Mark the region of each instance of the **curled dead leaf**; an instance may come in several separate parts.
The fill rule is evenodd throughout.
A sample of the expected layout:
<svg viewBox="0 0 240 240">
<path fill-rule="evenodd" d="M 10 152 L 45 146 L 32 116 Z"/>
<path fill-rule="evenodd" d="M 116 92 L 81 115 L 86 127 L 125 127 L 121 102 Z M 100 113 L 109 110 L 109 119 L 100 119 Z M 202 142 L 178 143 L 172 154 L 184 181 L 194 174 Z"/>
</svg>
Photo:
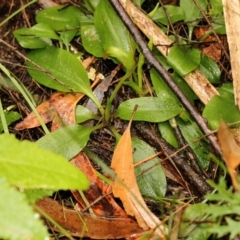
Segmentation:
<svg viewBox="0 0 240 240">
<path fill-rule="evenodd" d="M 223 121 L 222 121 L 219 127 L 218 132 L 218 137 L 221 148 L 229 173 L 231 177 L 232 183 L 235 191 L 238 191 L 238 184 L 235 173 L 235 169 L 239 166 L 240 162 L 240 148 L 237 144 L 232 133 L 229 128 L 227 124 Z"/>
</svg>

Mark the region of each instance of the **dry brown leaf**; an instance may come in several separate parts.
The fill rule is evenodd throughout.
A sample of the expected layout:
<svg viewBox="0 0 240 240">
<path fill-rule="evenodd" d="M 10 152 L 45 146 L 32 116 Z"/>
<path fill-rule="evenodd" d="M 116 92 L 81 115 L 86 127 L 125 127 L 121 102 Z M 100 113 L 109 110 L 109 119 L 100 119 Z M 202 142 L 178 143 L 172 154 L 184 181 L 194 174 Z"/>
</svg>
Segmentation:
<svg viewBox="0 0 240 240">
<path fill-rule="evenodd" d="M 233 186 L 235 191 L 238 191 L 238 183 L 235 174 L 235 170 L 238 166 L 240 163 L 240 148 L 237 144 L 232 133 L 229 128 L 227 124 L 223 121 L 222 121 L 218 130 L 218 137 L 221 148 L 224 158 L 225 161 L 231 177 Z"/>
<path fill-rule="evenodd" d="M 110 185 L 107 193 L 106 189 L 107 188 L 106 184 L 97 176 L 96 172 L 87 156 L 84 152 L 80 152 L 77 156 L 73 158 L 70 162 L 80 169 L 87 177 L 90 182 L 90 188 L 84 192 L 85 197 L 90 205 L 93 211 L 97 216 L 114 217 L 127 217 L 126 213 L 115 201 L 112 195 L 108 193 L 112 191 Z M 72 191 L 73 195 L 80 205 L 81 210 L 87 207 L 81 197 L 78 191 Z M 102 196 L 107 195 L 104 197 Z"/>
<path fill-rule="evenodd" d="M 65 124 L 74 124 L 75 122 L 75 110 L 77 102 L 82 98 L 83 94 L 77 93 L 67 93 L 55 92 L 50 98 L 50 99 L 44 102 L 36 108 L 39 114 L 42 118 L 44 122 L 45 123 L 49 123 L 47 122 L 53 121 L 52 126 L 52 131 L 53 131 L 62 126 L 62 122 Z M 40 124 L 35 114 L 32 112 L 21 122 L 16 125 L 15 128 L 17 130 L 22 130 L 28 128 L 32 128 L 40 126 Z"/>
<path fill-rule="evenodd" d="M 112 161 L 111 166 L 114 169 L 117 176 L 113 184 L 113 192 L 114 196 L 120 198 L 127 213 L 132 216 L 135 216 L 140 227 L 147 231 L 148 228 L 156 230 L 155 232 L 161 239 L 165 239 L 165 234 L 167 233 L 167 229 L 155 215 L 150 211 L 140 193 L 136 180 L 134 173 L 133 159 L 132 154 L 132 146 L 130 130 L 131 124 L 127 128 L 119 141 L 114 153 Z"/>
<path fill-rule="evenodd" d="M 99 217 L 95 215 L 92 215 L 69 209 L 61 205 L 57 202 L 52 199 L 48 198 L 44 198 L 35 204 L 42 209 L 46 213 L 59 224 L 68 231 L 70 235 L 80 237 L 88 237 L 94 239 L 114 239 L 131 237 L 134 234 L 139 234 L 144 232 L 138 225 L 135 221 L 128 217 L 123 217 L 119 218 L 113 217 Z M 51 230 L 52 229 L 59 232 L 60 230 L 55 227 L 57 226 L 51 226 Z M 47 221 L 48 225 L 50 223 Z"/>
</svg>

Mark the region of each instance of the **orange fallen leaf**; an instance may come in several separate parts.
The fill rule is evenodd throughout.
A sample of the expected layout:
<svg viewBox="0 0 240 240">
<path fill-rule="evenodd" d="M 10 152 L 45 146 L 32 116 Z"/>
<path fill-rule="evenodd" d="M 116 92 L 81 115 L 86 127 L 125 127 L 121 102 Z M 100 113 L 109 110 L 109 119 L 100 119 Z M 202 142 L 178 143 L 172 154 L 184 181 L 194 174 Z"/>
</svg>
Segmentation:
<svg viewBox="0 0 240 240">
<path fill-rule="evenodd" d="M 67 93 L 55 92 L 50 98 L 50 99 L 44 102 L 40 105 L 37 108 L 37 110 L 40 115 L 45 123 L 47 123 L 51 121 L 53 121 L 52 126 L 52 131 L 53 131 L 62 126 L 62 123 L 67 124 L 74 124 L 75 122 L 75 110 L 77 102 L 81 99 L 84 95 L 80 93 Z M 40 126 L 40 124 L 35 114 L 32 112 L 21 122 L 16 125 L 15 128 L 17 130 L 22 130 L 28 128 L 33 128 L 39 126 Z"/>
<path fill-rule="evenodd" d="M 98 216 L 80 212 L 76 210 L 68 209 L 52 199 L 48 198 L 45 198 L 39 201 L 35 204 L 40 208 L 59 224 L 60 226 L 64 228 L 68 231 L 70 235 L 78 237 L 88 237 L 92 239 L 114 239 L 131 237 L 134 234 L 143 234 L 143 231 L 134 220 L 128 217 L 122 217 L 118 218 L 114 217 L 100 217 Z M 61 232 L 57 227 L 52 225 L 51 228 L 56 231 Z M 45 222 L 49 225 L 48 221 Z"/>
<path fill-rule="evenodd" d="M 222 121 L 219 127 L 218 132 L 218 137 L 222 152 L 232 181 L 233 186 L 235 191 L 238 191 L 238 183 L 235 174 L 235 169 L 239 166 L 240 162 L 240 148 L 237 144 L 232 133 L 229 128 L 227 124 L 223 121 Z"/>
<path fill-rule="evenodd" d="M 117 177 L 114 182 L 112 187 L 114 196 L 120 198 L 123 204 L 125 211 L 130 215 L 135 217 L 140 227 L 141 227 L 145 230 L 149 229 L 154 229 L 156 234 L 162 239 L 165 239 L 165 234 L 167 233 L 167 229 L 155 215 L 150 211 L 140 193 L 136 180 L 134 173 L 134 169 L 132 153 L 132 144 L 130 131 L 131 123 L 130 123 L 120 139 L 114 153 L 112 160 L 111 166 L 115 171 Z"/>
</svg>

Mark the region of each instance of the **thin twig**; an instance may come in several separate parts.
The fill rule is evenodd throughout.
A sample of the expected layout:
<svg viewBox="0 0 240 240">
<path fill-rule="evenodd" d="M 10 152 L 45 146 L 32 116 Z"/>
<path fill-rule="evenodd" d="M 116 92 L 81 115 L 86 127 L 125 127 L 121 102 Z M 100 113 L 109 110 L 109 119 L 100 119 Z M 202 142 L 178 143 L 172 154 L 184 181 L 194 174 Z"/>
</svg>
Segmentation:
<svg viewBox="0 0 240 240">
<path fill-rule="evenodd" d="M 146 60 L 161 76 L 166 83 L 181 101 L 184 106 L 203 132 L 208 138 L 212 146 L 217 154 L 221 157 L 221 151 L 215 137 L 212 133 L 208 128 L 205 121 L 202 117 L 191 104 L 187 98 L 173 80 L 169 74 L 160 63 L 152 53 L 143 39 L 139 31 L 130 18 L 121 4 L 118 0 L 109 0 L 109 1 L 120 17 L 125 25 L 128 29 L 134 38 L 137 44 L 140 49 Z"/>
</svg>

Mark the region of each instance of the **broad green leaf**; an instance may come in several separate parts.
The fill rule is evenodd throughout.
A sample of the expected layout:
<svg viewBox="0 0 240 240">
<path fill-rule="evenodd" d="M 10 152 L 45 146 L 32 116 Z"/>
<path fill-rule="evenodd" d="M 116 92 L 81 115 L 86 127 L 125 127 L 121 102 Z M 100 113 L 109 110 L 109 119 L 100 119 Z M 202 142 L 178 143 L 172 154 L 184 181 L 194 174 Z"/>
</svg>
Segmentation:
<svg viewBox="0 0 240 240">
<path fill-rule="evenodd" d="M 20 119 L 20 115 L 19 113 L 14 111 L 10 111 L 10 112 L 7 111 L 5 112 L 4 113 L 6 120 L 7 124 L 9 125 L 14 122 Z M 0 121 L 0 134 L 3 130 L 3 128 L 1 120 Z"/>
<path fill-rule="evenodd" d="M 109 55 L 117 59 L 121 62 L 121 59 L 118 59 L 119 55 L 118 51 L 122 51 L 124 55 L 130 58 L 126 62 L 122 62 L 122 64 L 127 64 L 127 62 L 133 63 L 134 59 L 135 45 L 132 38 L 127 29 L 110 4 L 107 0 L 102 0 L 97 7 L 94 15 L 94 19 L 95 25 L 101 41 L 104 51 L 108 51 Z M 115 56 L 115 52 L 111 49 L 118 49 Z M 130 68 L 130 66 L 123 65 L 128 68 Z"/>
<path fill-rule="evenodd" d="M 182 110 L 182 109 L 179 105 L 174 98 L 169 98 L 171 97 L 160 99 L 156 97 L 139 97 L 141 98 L 136 98 L 128 100 L 122 103 L 118 108 L 115 114 L 115 117 L 120 117 L 121 119 L 128 120 L 131 118 L 133 110 L 136 105 L 138 105 L 138 108 L 134 116 L 134 120 L 140 121 L 159 122 L 165 121 L 179 114 Z"/>
<path fill-rule="evenodd" d="M 152 198 L 157 197 L 161 198 L 165 196 L 167 187 L 166 177 L 163 169 L 161 165 L 160 160 L 157 156 L 155 158 L 134 168 L 135 174 L 140 191 L 143 196 Z M 136 163 L 149 157 L 154 155 L 155 153 L 154 149 L 148 145 L 148 144 L 141 140 L 136 138 L 132 138 L 132 146 L 135 150 L 133 155 L 134 163 Z"/>
<path fill-rule="evenodd" d="M 36 16 L 36 20 L 38 23 L 42 23 L 49 24 L 54 30 L 59 31 L 60 37 L 66 45 L 69 43 L 78 32 L 78 28 L 80 27 L 79 16 L 84 15 L 77 7 L 71 6 L 64 7 L 60 6 L 55 6 L 57 7 L 53 7 L 45 9 L 39 12 Z"/>
<path fill-rule="evenodd" d="M 161 134 L 161 135 L 165 141 L 166 141 L 171 145 L 176 148 L 178 148 L 178 143 L 177 139 L 169 122 L 170 121 L 164 121 L 166 122 L 162 122 L 158 123 L 158 128 Z"/>
<path fill-rule="evenodd" d="M 84 68 L 81 62 L 72 54 L 63 49 L 53 47 L 49 47 L 49 48 L 33 50 L 27 55 L 29 59 L 37 64 L 46 70 L 46 73 L 39 70 L 28 69 L 29 74 L 38 82 L 50 88 L 55 89 L 59 91 L 68 92 L 72 91 L 86 93 L 90 98 L 93 94 L 91 90 L 89 81 L 86 70 Z M 35 69 L 37 68 L 27 61 L 27 66 Z M 54 79 L 52 79 L 49 75 L 50 74 Z"/>
<path fill-rule="evenodd" d="M 30 142 L 26 140 L 20 142 L 13 135 L 5 134 L 0 134 L 0 141 L 0 178 L 5 177 L 10 184 L 23 188 L 29 189 L 38 188 L 59 190 L 61 189 L 65 190 L 70 189 L 87 189 L 88 185 L 88 180 L 82 172 L 72 165 L 63 157 L 49 151 L 42 149 L 35 143 Z"/>
<path fill-rule="evenodd" d="M 163 9 L 163 7 L 158 8 L 156 12 L 152 17 L 152 19 L 165 25 L 169 25 L 169 23 L 168 16 L 172 24 L 177 22 L 183 20 L 185 16 L 185 14 L 182 8 L 176 6 L 170 5 L 165 5 Z"/>
<path fill-rule="evenodd" d="M 104 55 L 104 50 L 103 50 L 101 41 L 94 25 L 93 24 L 89 25 L 91 24 L 84 26 L 81 27 L 81 36 L 84 49 L 88 52 L 97 57 L 103 57 Z"/>
<path fill-rule="evenodd" d="M 44 136 L 37 141 L 38 145 L 42 148 L 53 152 L 61 155 L 68 159 L 72 158 L 80 152 L 86 145 L 89 139 L 90 135 L 93 130 L 93 128 L 88 128 L 78 125 L 68 125 L 70 126 L 63 127 L 51 133 Z"/>
<path fill-rule="evenodd" d="M 8 182 L 4 179 L 0 177 L 0 190 L 1 194 L 0 203 L 0 239 L 22 240 L 31 239 L 39 240 L 48 239 L 48 233 L 46 228 L 40 220 L 40 216 L 34 212 L 32 208 L 28 204 L 26 200 L 24 195 L 17 191 L 14 187 L 10 186 Z"/>
<path fill-rule="evenodd" d="M 211 218 L 208 220 L 211 222 L 204 221 L 201 224 L 201 220 L 204 219 L 204 216 L 209 208 L 209 205 L 208 205 L 204 203 L 195 203 L 197 204 L 189 205 L 187 208 L 184 212 L 182 219 L 186 220 L 181 222 L 179 233 L 179 236 L 187 236 L 183 238 L 185 239 L 183 240 L 206 240 L 209 238 L 210 234 L 207 230 L 208 228 L 212 227 Z M 191 222 L 191 224 L 188 223 Z"/>
<path fill-rule="evenodd" d="M 219 67 L 218 66 L 215 61 L 214 61 L 209 57 L 205 55 L 202 55 L 201 57 L 201 61 L 199 67 L 198 67 L 199 69 L 211 83 L 216 84 L 218 84 L 220 81 L 221 71 Z"/>
<path fill-rule="evenodd" d="M 100 119 L 96 115 L 86 108 L 80 105 L 77 105 L 76 108 L 75 113 L 76 111 L 76 121 L 77 123 L 81 123 L 91 119 Z"/>
<path fill-rule="evenodd" d="M 190 121 L 186 122 L 181 119 L 177 116 L 176 120 L 182 134 L 187 143 L 191 143 L 199 139 L 204 135 L 199 128 L 195 122 Z M 202 169 L 206 169 L 208 167 L 211 160 L 209 154 L 209 145 L 206 139 L 204 139 L 196 142 L 190 145 L 190 147 L 196 155 L 197 159 L 196 159 L 199 165 Z"/>
<path fill-rule="evenodd" d="M 105 50 L 112 46 L 119 48 L 126 52 L 132 52 L 130 53 L 134 54 L 133 43 L 133 41 L 127 29 L 110 4 L 107 0 L 102 0 L 97 7 L 95 12 L 94 15 L 94 20 L 96 28 L 101 40 L 103 48 Z"/>
<path fill-rule="evenodd" d="M 170 51 L 170 52 L 167 57 L 167 61 L 170 66 L 181 76 L 184 76 L 189 73 L 196 69 L 200 63 L 201 58 L 201 54 L 199 50 L 194 48 L 192 49 L 188 47 L 184 46 L 181 47 L 177 45 L 174 45 Z"/>
<path fill-rule="evenodd" d="M 233 123 L 239 121 L 240 121 L 240 113 L 234 101 L 233 87 L 232 84 L 224 84 L 219 90 L 220 96 L 214 96 L 210 101 L 205 107 L 203 111 L 203 117 L 207 119 L 208 125 L 210 129 L 214 130 L 218 128 L 221 121 L 223 120 L 228 123 Z"/>
</svg>

